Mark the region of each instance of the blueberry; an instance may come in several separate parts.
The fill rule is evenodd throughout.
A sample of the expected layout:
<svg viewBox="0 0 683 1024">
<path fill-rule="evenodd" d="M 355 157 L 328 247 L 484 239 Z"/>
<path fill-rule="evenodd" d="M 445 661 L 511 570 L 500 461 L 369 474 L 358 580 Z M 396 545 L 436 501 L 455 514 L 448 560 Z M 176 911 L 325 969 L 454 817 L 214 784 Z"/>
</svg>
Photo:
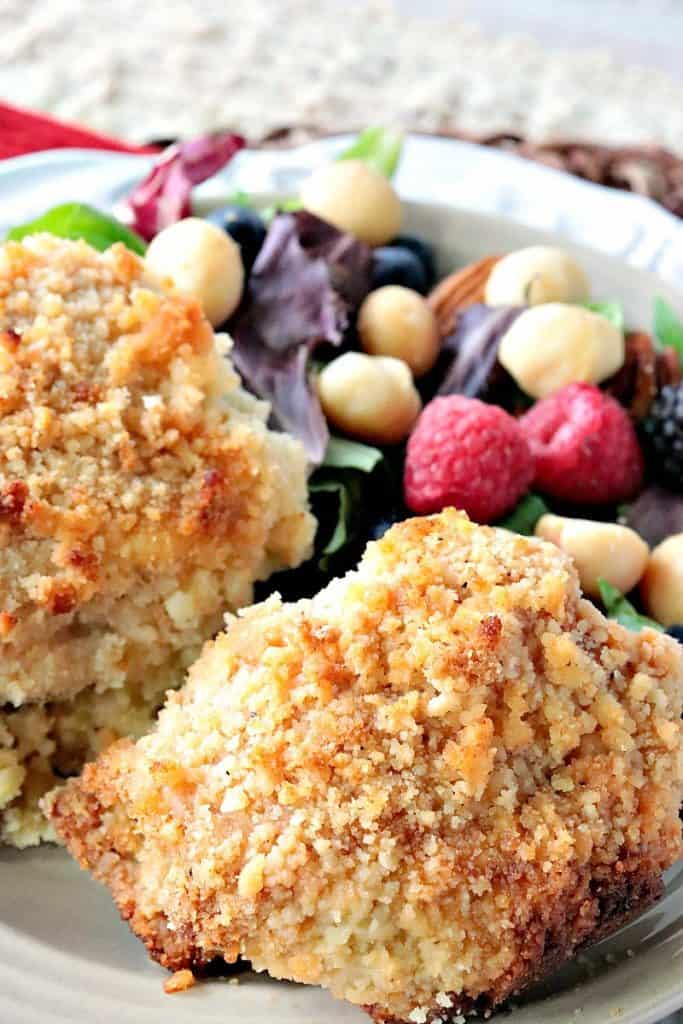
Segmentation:
<svg viewBox="0 0 683 1024">
<path fill-rule="evenodd" d="M 380 518 L 374 523 L 372 525 L 369 531 L 369 539 L 374 540 L 380 540 L 386 532 L 395 524 L 395 518 Z"/>
<path fill-rule="evenodd" d="M 260 216 L 252 209 L 236 204 L 230 204 L 216 210 L 209 214 L 208 220 L 227 232 L 240 247 L 245 273 L 249 273 L 258 255 L 266 235 L 266 228 Z"/>
<path fill-rule="evenodd" d="M 393 245 L 376 248 L 373 253 L 371 284 L 372 290 L 388 285 L 400 285 L 414 290 L 422 294 L 426 293 L 428 289 L 428 280 L 422 263 L 418 257 L 408 248 Z"/>
<path fill-rule="evenodd" d="M 668 635 L 676 639 L 683 644 L 683 625 L 680 624 L 669 627 L 667 630 Z"/>
<path fill-rule="evenodd" d="M 414 236 L 406 235 L 401 235 L 392 241 L 392 246 L 399 246 L 409 250 L 421 261 L 424 269 L 427 281 L 427 288 L 431 289 L 436 282 L 437 277 L 434 252 L 433 247 L 428 243 L 421 239 Z"/>
</svg>

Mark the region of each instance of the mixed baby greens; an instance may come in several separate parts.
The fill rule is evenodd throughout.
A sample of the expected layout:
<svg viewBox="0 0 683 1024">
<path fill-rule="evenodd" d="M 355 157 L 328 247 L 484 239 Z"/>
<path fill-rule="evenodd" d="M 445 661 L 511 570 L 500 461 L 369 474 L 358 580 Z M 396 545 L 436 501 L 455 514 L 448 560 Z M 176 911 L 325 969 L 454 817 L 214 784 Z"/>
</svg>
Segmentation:
<svg viewBox="0 0 683 1024">
<path fill-rule="evenodd" d="M 322 346 L 341 347 L 353 315 L 370 288 L 371 252 L 369 247 L 304 210 L 278 215 L 273 221 L 250 275 L 240 307 L 227 326 L 234 340 L 233 357 L 236 367 L 250 390 L 269 402 L 278 425 L 301 440 L 313 465 L 319 465 L 323 458 L 329 435 L 325 418 L 311 378 L 309 359 Z"/>
<path fill-rule="evenodd" d="M 86 204 L 69 202 L 54 207 L 34 220 L 11 229 L 7 234 L 7 239 L 19 241 L 29 235 L 45 232 L 61 238 L 76 240 L 82 239 L 99 251 L 104 251 L 116 242 L 121 242 L 138 255 L 144 255 L 147 246 L 142 238 L 119 221 Z"/>
<path fill-rule="evenodd" d="M 512 532 L 527 536 L 533 536 L 537 523 L 550 509 L 544 500 L 538 495 L 531 493 L 523 498 L 509 515 L 498 524 Z"/>
<path fill-rule="evenodd" d="M 369 246 L 302 209 L 297 197 L 260 211 L 247 193 L 241 192 L 230 197 L 233 204 L 254 209 L 268 230 L 248 277 L 240 307 L 224 327 L 234 336 L 233 359 L 248 389 L 270 402 L 273 422 L 302 440 L 313 468 L 310 480 L 311 505 L 320 523 L 314 555 L 308 563 L 276 582 L 286 596 L 312 592 L 334 575 L 352 566 L 368 539 L 379 536 L 390 523 L 407 516 L 402 494 L 403 445 L 379 448 L 330 435 L 315 389 L 314 374 L 338 350 L 355 343 L 355 313 L 371 287 L 374 252 Z M 117 241 L 143 256 L 148 242 L 165 226 L 190 215 L 192 188 L 221 169 L 246 143 L 240 136 L 224 133 L 179 143 L 165 151 L 128 201 L 131 227 L 81 202 L 61 204 L 29 223 L 13 228 L 6 237 L 17 240 L 42 230 L 67 239 L 83 239 L 101 252 Z M 525 307 L 492 308 L 476 304 L 459 315 L 455 330 L 444 342 L 439 362 L 420 385 L 425 401 L 435 394 L 460 394 L 521 409 L 528 400 L 496 359 L 500 340 Z M 651 486 L 629 507 L 620 510 L 619 520 L 635 527 L 652 544 L 654 535 L 683 529 L 683 497 L 678 503 Z M 399 166 L 403 134 L 376 127 L 367 129 L 337 158 L 361 160 L 389 178 Z M 654 335 L 660 344 L 675 349 L 683 366 L 683 326 L 664 298 L 656 297 L 654 305 Z M 499 525 L 521 534 L 532 535 L 540 517 L 551 509 L 539 495 L 529 493 Z M 599 588 L 607 613 L 633 630 L 656 624 L 640 615 L 625 597 L 603 580 Z M 618 302 L 592 302 L 585 305 L 624 331 L 624 310 Z"/>
<path fill-rule="evenodd" d="M 388 178 L 392 178 L 397 169 L 401 159 L 404 137 L 403 132 L 385 129 L 381 127 L 370 127 L 361 133 L 355 141 L 336 158 L 339 160 L 354 159 L 363 161 Z"/>
<path fill-rule="evenodd" d="M 662 297 L 657 296 L 654 301 L 654 330 L 656 338 L 664 346 L 669 346 L 675 349 L 683 367 L 683 325 L 669 304 Z"/>
<path fill-rule="evenodd" d="M 602 578 L 599 582 L 600 595 L 608 617 L 612 618 L 631 631 L 638 632 L 647 627 L 663 632 L 663 627 L 653 620 L 639 613 L 622 593 Z"/>
</svg>

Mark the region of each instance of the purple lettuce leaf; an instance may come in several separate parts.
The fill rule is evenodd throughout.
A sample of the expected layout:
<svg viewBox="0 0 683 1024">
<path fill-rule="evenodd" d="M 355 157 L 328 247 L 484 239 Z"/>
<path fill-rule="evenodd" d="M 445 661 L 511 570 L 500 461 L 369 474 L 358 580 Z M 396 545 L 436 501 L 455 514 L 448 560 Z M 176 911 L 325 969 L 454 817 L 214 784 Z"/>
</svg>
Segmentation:
<svg viewBox="0 0 683 1024">
<path fill-rule="evenodd" d="M 371 249 L 351 235 L 340 230 L 324 220 L 306 211 L 300 211 L 295 214 L 298 236 L 301 245 L 311 259 L 322 259 L 328 268 L 331 286 L 339 295 L 346 308 L 345 313 L 348 318 L 348 311 L 358 307 L 369 291 L 372 256 Z"/>
<path fill-rule="evenodd" d="M 246 297 L 238 314 L 238 327 L 233 329 L 235 336 L 247 328 L 252 335 L 258 334 L 262 346 L 274 352 L 285 352 L 305 341 L 322 340 L 338 346 L 346 322 L 344 301 L 330 285 L 330 269 L 323 258 L 312 258 L 303 246 L 296 214 L 283 214 L 275 216 L 252 270 Z"/>
<path fill-rule="evenodd" d="M 341 345 L 352 312 L 368 292 L 370 283 L 371 251 L 368 247 L 306 211 L 276 215 L 250 276 L 245 297 L 228 327 L 234 339 L 233 360 L 247 387 L 258 396 L 270 402 L 274 422 L 301 440 L 312 463 L 316 465 L 322 461 L 329 437 L 326 422 L 308 372 L 308 358 L 319 344 Z"/>
<path fill-rule="evenodd" d="M 200 136 L 168 147 L 159 157 L 147 178 L 135 188 L 128 200 L 133 219 L 130 226 L 148 241 L 164 228 L 191 214 L 191 196 L 192 188 L 216 174 L 246 143 L 244 137 L 231 133 L 218 133 Z"/>
<path fill-rule="evenodd" d="M 652 485 L 642 492 L 634 502 L 620 509 L 620 521 L 634 530 L 653 548 L 669 536 L 683 532 L 683 495 L 672 493 L 657 485 Z"/>
<path fill-rule="evenodd" d="M 329 437 L 326 421 L 319 401 L 313 389 L 307 368 L 309 353 L 308 345 L 302 344 L 285 351 L 275 351 L 261 344 L 250 345 L 249 354 L 246 360 L 238 355 L 236 346 L 233 356 L 236 366 L 245 381 L 256 394 L 270 403 L 273 420 L 280 429 L 298 438 L 304 446 L 311 464 L 318 465 L 323 461 Z M 249 379 L 244 368 L 248 367 Z"/>
<path fill-rule="evenodd" d="M 476 303 L 459 314 L 454 332 L 444 340 L 442 352 L 452 354 L 452 359 L 442 379 L 438 391 L 440 395 L 459 394 L 488 401 L 497 401 L 503 393 L 515 389 L 512 380 L 497 359 L 499 344 L 504 334 L 521 313 L 525 307 L 490 307 Z"/>
</svg>

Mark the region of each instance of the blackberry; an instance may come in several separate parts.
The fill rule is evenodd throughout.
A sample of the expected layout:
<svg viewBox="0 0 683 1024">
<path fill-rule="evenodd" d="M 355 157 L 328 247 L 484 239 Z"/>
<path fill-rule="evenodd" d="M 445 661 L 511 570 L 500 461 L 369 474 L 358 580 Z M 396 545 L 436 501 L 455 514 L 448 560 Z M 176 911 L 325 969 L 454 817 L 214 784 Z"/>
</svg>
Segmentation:
<svg viewBox="0 0 683 1024">
<path fill-rule="evenodd" d="M 676 386 L 665 386 L 653 402 L 647 416 L 641 423 L 643 442 L 646 450 L 648 470 L 660 482 L 679 492 L 683 492 L 683 383 Z"/>
</svg>

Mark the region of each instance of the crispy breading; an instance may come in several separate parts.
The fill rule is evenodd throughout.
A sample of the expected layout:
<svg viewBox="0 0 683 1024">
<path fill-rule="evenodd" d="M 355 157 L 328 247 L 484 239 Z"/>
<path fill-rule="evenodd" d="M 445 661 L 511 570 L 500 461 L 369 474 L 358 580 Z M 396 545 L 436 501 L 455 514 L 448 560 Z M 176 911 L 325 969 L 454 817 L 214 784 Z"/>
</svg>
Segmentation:
<svg viewBox="0 0 683 1024">
<path fill-rule="evenodd" d="M 472 523 L 449 509 L 438 516 L 405 521 L 368 548 L 359 568 L 311 599 L 283 606 L 275 597 L 231 620 L 225 633 L 206 646 L 183 691 L 170 695 L 155 730 L 137 743 L 119 742 L 48 800 L 51 822 L 81 864 L 109 886 L 122 914 L 156 959 L 171 969 L 199 969 L 215 956 L 244 957 L 273 976 L 328 986 L 335 995 L 365 1006 L 377 1021 L 444 1021 L 471 1007 L 496 1004 L 659 897 L 662 872 L 681 855 L 683 657 L 678 644 L 651 630 L 630 634 L 581 597 L 574 567 L 555 546 Z"/>
<path fill-rule="evenodd" d="M 0 246 L 0 701 L 3 736 L 16 732 L 11 708 L 37 702 L 67 702 L 85 691 L 130 690 L 132 699 L 144 685 L 156 690 L 177 686 L 204 641 L 220 627 L 225 608 L 235 609 L 251 601 L 254 582 L 278 568 L 298 564 L 309 552 L 314 523 L 307 509 L 305 456 L 300 444 L 266 429 L 267 407 L 244 393 L 227 357 L 229 338 L 214 334 L 195 299 L 176 293 L 149 275 L 142 260 L 119 244 L 100 254 L 85 244 L 41 235 Z M 1 761 L 16 757 L 17 744 L 1 742 Z M 0 806 L 9 791 L 0 773 Z M 23 766 L 14 764 L 12 779 L 16 783 Z"/>
<path fill-rule="evenodd" d="M 140 737 L 152 727 L 170 685 L 179 685 L 182 670 L 173 671 L 168 666 L 158 675 L 150 674 L 143 683 L 130 681 L 126 686 L 97 692 L 94 687 L 87 687 L 70 700 L 41 703 L 28 703 L 0 714 L 0 843 L 21 848 L 56 839 L 54 831 L 38 806 L 42 796 L 65 778 L 78 772 L 85 761 L 93 759 L 112 742 L 123 737 Z"/>
</svg>

